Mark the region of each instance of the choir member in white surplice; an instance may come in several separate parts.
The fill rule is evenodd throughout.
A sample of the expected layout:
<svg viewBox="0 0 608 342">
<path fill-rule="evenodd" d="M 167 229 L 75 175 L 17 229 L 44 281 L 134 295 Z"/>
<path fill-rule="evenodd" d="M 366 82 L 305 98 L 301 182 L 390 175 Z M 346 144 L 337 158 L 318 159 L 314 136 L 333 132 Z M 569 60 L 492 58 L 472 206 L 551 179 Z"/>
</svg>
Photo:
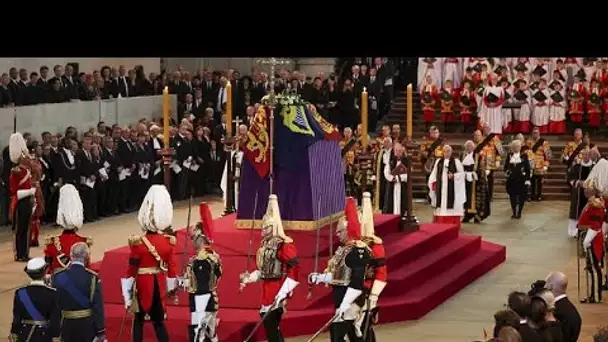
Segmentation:
<svg viewBox="0 0 608 342">
<path fill-rule="evenodd" d="M 503 122 L 502 113 L 502 106 L 505 100 L 504 89 L 498 85 L 498 78 L 494 73 L 491 77 L 489 86 L 484 89 L 483 102 L 487 109 L 483 119 L 480 115 L 480 117 L 484 122 L 482 123 L 487 123 L 491 130 L 491 133 L 502 134 L 502 126 Z"/>
<path fill-rule="evenodd" d="M 532 98 L 532 106 L 533 110 L 532 117 L 532 123 L 534 126 L 539 128 L 541 134 L 545 134 L 549 133 L 550 110 L 550 106 L 552 101 L 550 97 L 550 93 L 547 87 L 547 83 L 545 79 L 541 79 L 539 84 L 539 88 L 533 93 Z"/>
<path fill-rule="evenodd" d="M 428 186 L 430 190 L 429 195 L 431 199 L 431 205 L 434 209 L 434 223 L 445 223 L 454 224 L 460 227 L 461 219 L 464 215 L 464 205 L 466 201 L 466 194 L 465 173 L 461 161 L 452 157 L 452 150 L 451 146 L 447 145 L 443 147 L 443 157 L 436 161 L 428 182 Z"/>
<path fill-rule="evenodd" d="M 393 147 L 393 153 L 384 168 L 383 173 L 387 182 L 383 213 L 389 213 L 399 215 L 405 214 L 407 210 L 407 172 L 408 160 L 406 155 L 404 146 L 396 142 Z"/>
<path fill-rule="evenodd" d="M 443 84 L 442 79 L 442 58 L 426 57 L 420 57 L 418 65 L 418 89 L 421 90 L 423 82 L 426 78 L 426 76 L 431 75 L 434 85 L 439 85 Z"/>
<path fill-rule="evenodd" d="M 442 72 L 443 76 L 443 81 L 444 83 L 449 80 L 452 81 L 454 88 L 460 88 L 461 83 L 463 68 L 462 58 L 451 57 L 449 58 L 443 58 L 443 68 Z"/>
</svg>

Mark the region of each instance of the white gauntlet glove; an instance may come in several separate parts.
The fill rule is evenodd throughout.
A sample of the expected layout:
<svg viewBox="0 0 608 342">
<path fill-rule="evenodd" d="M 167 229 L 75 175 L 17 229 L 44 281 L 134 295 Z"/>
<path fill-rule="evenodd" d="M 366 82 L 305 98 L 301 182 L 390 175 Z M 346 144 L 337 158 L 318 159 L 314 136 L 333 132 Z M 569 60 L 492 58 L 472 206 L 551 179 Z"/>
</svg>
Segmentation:
<svg viewBox="0 0 608 342">
<path fill-rule="evenodd" d="M 121 281 L 121 286 L 125 307 L 127 309 L 131 306 L 132 302 L 132 291 L 135 279 L 132 277 L 128 278 L 122 278 Z"/>
<path fill-rule="evenodd" d="M 309 283 L 317 285 L 320 284 L 329 284 L 333 279 L 333 277 L 331 273 L 311 273 L 308 278 L 309 279 Z"/>
</svg>

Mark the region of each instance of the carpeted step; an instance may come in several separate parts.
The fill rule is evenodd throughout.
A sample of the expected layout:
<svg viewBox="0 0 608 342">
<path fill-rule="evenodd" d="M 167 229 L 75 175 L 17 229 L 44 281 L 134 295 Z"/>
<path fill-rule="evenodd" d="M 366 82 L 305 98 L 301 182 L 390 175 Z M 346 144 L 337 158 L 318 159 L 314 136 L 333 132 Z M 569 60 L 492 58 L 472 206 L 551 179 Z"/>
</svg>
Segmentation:
<svg viewBox="0 0 608 342">
<path fill-rule="evenodd" d="M 401 295 L 405 291 L 422 286 L 425 280 L 432 278 L 434 275 L 442 273 L 456 263 L 464 259 L 477 252 L 481 246 L 481 236 L 475 236 L 461 235 L 460 237 L 447 243 L 436 249 L 424 254 L 424 256 L 412 262 L 406 263 L 402 263 L 400 268 L 393 269 L 394 265 L 389 264 L 389 284 L 384 292 L 386 297 L 392 297 Z M 393 264 L 399 261 L 393 260 Z"/>
<path fill-rule="evenodd" d="M 505 260 L 506 252 L 504 247 L 487 242 L 482 242 L 481 247 L 477 252 L 453 264 L 450 269 L 426 281 L 423 285 L 402 293 L 399 297 L 392 297 L 382 296 L 379 304 L 381 308 L 379 318 L 381 323 L 411 320 L 420 318 L 464 287 Z M 281 328 L 284 335 L 288 337 L 303 335 L 311 335 L 330 319 L 335 311 L 332 305 L 323 308 L 302 310 L 288 310 L 284 316 Z M 226 342 L 242 342 L 259 320 L 258 310 L 225 309 L 221 307 L 218 317 L 220 318 L 219 333 L 220 340 Z M 126 317 L 122 339 L 126 341 L 130 339 L 131 315 L 125 315 L 123 305 L 111 304 L 105 304 L 106 326 L 109 338 L 116 339 L 123 317 Z M 187 341 L 187 326 L 190 321 L 190 314 L 187 307 L 168 307 L 168 315 L 170 322 L 168 328 L 172 341 L 183 342 Z M 154 333 L 151 325 L 147 324 L 145 328 L 145 341 L 154 341 Z M 260 341 L 265 339 L 262 328 L 260 328 L 252 341 Z M 322 335 L 322 339 L 326 340 L 327 332 Z M 465 239 L 470 238 L 462 234 Z"/>
<path fill-rule="evenodd" d="M 411 308 L 408 308 L 407 319 L 420 319 L 429 312 L 466 286 L 478 278 L 506 260 L 506 247 L 487 242 L 483 242 L 479 251 L 454 264 L 446 271 L 430 279 L 420 286 L 413 288 L 402 296 L 414 302 Z M 394 317 L 385 314 L 381 319 L 382 322 L 400 321 L 404 318 L 398 316 Z M 399 298 L 385 298 L 386 302 L 381 301 L 381 306 L 391 306 L 391 303 L 398 303 Z"/>
</svg>

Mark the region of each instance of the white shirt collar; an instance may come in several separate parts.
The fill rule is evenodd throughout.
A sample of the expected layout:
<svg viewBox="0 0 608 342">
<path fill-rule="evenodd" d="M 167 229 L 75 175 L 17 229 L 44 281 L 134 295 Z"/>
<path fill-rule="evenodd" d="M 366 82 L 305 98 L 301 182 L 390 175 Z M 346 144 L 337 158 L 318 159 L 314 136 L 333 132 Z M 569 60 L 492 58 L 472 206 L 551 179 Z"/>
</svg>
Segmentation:
<svg viewBox="0 0 608 342">
<path fill-rule="evenodd" d="M 35 285 L 46 285 L 44 281 L 42 280 L 32 280 L 30 283 L 30 284 Z"/>
<path fill-rule="evenodd" d="M 554 301 L 556 302 L 562 299 L 567 297 L 567 295 L 565 294 L 560 295 L 556 296 Z"/>
<path fill-rule="evenodd" d="M 527 319 L 521 319 L 520 322 L 520 324 L 527 324 Z"/>
<path fill-rule="evenodd" d="M 71 264 L 74 265 L 79 265 L 84 267 L 85 266 L 84 263 L 77 261 L 71 261 Z"/>
</svg>

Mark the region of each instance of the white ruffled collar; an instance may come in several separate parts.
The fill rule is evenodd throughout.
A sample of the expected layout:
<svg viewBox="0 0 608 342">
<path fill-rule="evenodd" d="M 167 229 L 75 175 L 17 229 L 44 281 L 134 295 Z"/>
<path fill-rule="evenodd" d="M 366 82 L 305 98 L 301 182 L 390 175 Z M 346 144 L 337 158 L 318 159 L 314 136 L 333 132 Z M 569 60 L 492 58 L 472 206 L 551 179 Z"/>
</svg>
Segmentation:
<svg viewBox="0 0 608 342">
<path fill-rule="evenodd" d="M 517 164 L 522 162 L 521 159 L 521 155 L 518 151 L 518 153 L 513 153 L 510 158 L 510 163 L 513 164 Z"/>
</svg>

